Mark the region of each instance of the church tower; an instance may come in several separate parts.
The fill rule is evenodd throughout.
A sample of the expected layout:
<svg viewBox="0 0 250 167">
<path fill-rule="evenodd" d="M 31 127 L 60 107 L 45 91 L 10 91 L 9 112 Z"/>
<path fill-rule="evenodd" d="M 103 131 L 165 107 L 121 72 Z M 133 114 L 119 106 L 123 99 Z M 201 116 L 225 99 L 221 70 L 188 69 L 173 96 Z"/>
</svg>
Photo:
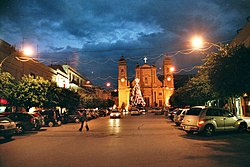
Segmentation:
<svg viewBox="0 0 250 167">
<path fill-rule="evenodd" d="M 165 99 L 164 102 L 165 100 L 165 105 L 168 106 L 169 104 L 169 100 L 171 95 L 173 94 L 174 90 L 174 79 L 173 74 L 174 68 L 170 57 L 165 56 L 164 58 L 163 65 L 163 70 L 164 78 L 163 82 L 164 92 L 163 91 Z"/>
<path fill-rule="evenodd" d="M 127 66 L 126 61 L 122 55 L 118 63 L 118 93 L 119 105 L 118 103 L 119 108 L 126 108 L 124 109 L 128 110 L 129 102 L 130 89 L 127 75 Z"/>
</svg>

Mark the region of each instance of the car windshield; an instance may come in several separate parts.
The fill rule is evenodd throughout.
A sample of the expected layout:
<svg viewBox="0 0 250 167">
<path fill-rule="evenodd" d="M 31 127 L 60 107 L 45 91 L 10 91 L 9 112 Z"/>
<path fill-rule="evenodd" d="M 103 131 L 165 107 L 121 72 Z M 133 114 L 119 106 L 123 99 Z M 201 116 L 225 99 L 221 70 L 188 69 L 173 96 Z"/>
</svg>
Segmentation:
<svg viewBox="0 0 250 167">
<path fill-rule="evenodd" d="M 195 116 L 199 115 L 202 109 L 203 108 L 192 108 L 188 111 L 187 111 L 186 115 L 195 115 Z"/>
</svg>

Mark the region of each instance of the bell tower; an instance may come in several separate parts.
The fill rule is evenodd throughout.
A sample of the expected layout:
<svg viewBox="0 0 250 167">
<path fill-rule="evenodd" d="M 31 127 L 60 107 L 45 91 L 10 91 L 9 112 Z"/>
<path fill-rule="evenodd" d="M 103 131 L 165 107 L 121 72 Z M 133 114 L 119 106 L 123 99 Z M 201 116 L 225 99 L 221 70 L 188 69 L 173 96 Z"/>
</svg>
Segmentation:
<svg viewBox="0 0 250 167">
<path fill-rule="evenodd" d="M 167 107 L 169 104 L 169 100 L 171 95 L 173 94 L 174 90 L 174 77 L 173 75 L 174 69 L 171 58 L 166 56 L 164 57 L 163 66 L 163 70 L 164 78 L 163 82 L 164 92 L 165 102 L 164 102 Z"/>
<path fill-rule="evenodd" d="M 130 91 L 128 82 L 127 73 L 127 66 L 126 61 L 122 55 L 118 63 L 118 93 L 119 105 L 118 103 L 119 108 L 126 108 L 124 109 L 128 110 L 129 103 L 129 99 Z"/>
</svg>

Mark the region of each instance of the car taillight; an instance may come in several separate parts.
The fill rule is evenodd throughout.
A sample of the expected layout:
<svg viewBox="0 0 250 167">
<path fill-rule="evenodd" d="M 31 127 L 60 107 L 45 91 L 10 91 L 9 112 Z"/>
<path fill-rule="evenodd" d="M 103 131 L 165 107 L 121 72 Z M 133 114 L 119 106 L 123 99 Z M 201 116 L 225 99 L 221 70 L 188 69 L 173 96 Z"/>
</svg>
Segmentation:
<svg viewBox="0 0 250 167">
<path fill-rule="evenodd" d="M 200 126 L 204 124 L 204 121 L 199 121 L 198 124 L 198 126 Z"/>
<path fill-rule="evenodd" d="M 32 114 L 36 117 L 40 116 L 36 113 Z"/>
</svg>

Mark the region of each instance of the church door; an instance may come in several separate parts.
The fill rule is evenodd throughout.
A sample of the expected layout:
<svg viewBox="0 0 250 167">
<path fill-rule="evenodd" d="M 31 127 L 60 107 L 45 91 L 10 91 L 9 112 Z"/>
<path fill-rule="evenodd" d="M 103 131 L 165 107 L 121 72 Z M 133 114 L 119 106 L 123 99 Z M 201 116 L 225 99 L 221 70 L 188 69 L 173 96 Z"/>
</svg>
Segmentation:
<svg viewBox="0 0 250 167">
<path fill-rule="evenodd" d="M 150 105 L 149 97 L 145 97 L 145 99 L 144 99 L 146 103 L 146 107 L 149 107 Z"/>
</svg>

